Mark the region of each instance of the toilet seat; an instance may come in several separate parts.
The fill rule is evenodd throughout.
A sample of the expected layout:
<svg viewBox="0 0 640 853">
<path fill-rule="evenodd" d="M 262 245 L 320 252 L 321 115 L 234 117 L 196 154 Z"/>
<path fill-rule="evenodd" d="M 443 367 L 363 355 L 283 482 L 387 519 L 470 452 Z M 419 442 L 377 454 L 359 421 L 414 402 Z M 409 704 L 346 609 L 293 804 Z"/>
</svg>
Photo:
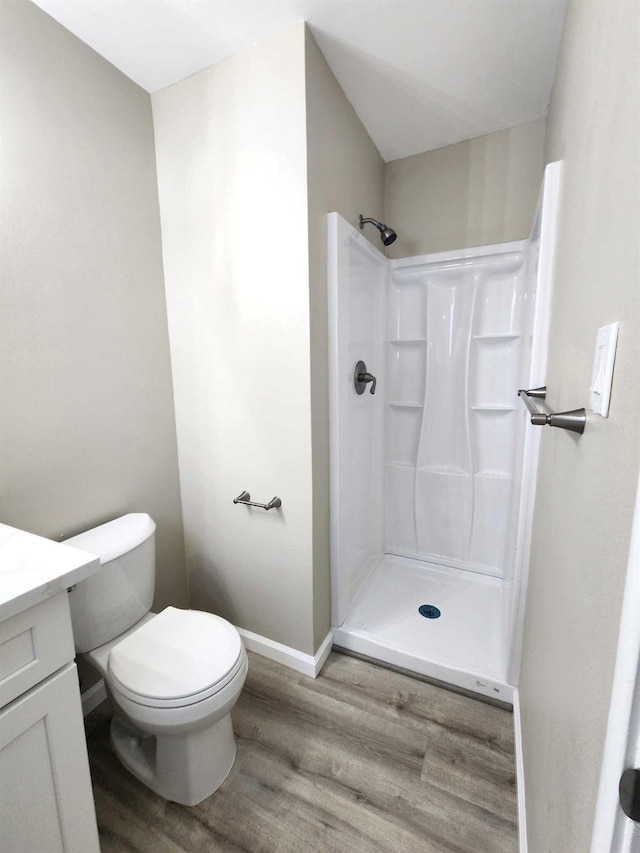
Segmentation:
<svg viewBox="0 0 640 853">
<path fill-rule="evenodd" d="M 243 664 L 243 645 L 237 630 L 224 619 L 209 613 L 168 607 L 111 648 L 107 662 L 111 687 L 136 704 L 154 708 L 177 708 L 201 702 L 223 689 L 241 671 Z"/>
</svg>

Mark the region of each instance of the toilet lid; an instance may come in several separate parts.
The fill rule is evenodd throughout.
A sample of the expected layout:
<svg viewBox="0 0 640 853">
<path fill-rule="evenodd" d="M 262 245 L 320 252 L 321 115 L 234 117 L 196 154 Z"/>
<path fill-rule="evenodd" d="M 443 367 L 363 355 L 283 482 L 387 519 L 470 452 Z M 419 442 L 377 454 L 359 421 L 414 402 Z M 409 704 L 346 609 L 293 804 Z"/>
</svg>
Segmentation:
<svg viewBox="0 0 640 853">
<path fill-rule="evenodd" d="M 209 613 L 168 607 L 113 647 L 109 655 L 109 671 L 114 680 L 130 694 L 155 700 L 165 701 L 187 699 L 210 689 L 227 677 L 236 666 L 242 650 L 242 642 L 236 629 L 224 619 Z"/>
</svg>

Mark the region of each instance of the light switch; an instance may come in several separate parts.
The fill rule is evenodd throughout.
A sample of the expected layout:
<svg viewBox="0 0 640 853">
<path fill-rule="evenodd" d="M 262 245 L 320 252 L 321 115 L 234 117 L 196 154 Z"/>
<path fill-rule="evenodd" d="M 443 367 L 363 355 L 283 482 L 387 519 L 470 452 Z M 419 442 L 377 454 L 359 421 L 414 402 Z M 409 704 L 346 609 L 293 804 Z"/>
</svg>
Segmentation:
<svg viewBox="0 0 640 853">
<path fill-rule="evenodd" d="M 609 406 L 618 333 L 620 323 L 616 322 L 602 327 L 597 331 L 595 356 L 590 391 L 589 409 L 594 412 L 604 417 L 608 417 Z"/>
</svg>

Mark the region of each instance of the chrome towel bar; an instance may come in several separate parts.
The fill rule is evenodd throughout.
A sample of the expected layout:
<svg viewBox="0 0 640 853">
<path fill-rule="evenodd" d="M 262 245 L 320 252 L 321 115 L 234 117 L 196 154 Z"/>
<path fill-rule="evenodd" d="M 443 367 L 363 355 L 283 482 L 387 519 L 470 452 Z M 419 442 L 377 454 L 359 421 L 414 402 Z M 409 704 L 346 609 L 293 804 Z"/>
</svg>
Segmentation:
<svg viewBox="0 0 640 853">
<path fill-rule="evenodd" d="M 528 390 L 520 389 L 517 394 L 522 400 L 531 415 L 531 424 L 538 426 L 547 425 L 569 430 L 581 434 L 585 431 L 586 420 L 586 410 L 582 408 L 560 413 L 547 413 L 539 411 L 535 404 L 534 399 L 546 399 L 546 386 L 542 387 Z"/>
<path fill-rule="evenodd" d="M 267 511 L 272 509 L 281 507 L 282 503 L 280 497 L 273 497 L 267 504 L 251 501 L 249 491 L 243 490 L 233 501 L 234 504 L 242 504 L 242 505 L 258 507 L 267 510 Z"/>
</svg>

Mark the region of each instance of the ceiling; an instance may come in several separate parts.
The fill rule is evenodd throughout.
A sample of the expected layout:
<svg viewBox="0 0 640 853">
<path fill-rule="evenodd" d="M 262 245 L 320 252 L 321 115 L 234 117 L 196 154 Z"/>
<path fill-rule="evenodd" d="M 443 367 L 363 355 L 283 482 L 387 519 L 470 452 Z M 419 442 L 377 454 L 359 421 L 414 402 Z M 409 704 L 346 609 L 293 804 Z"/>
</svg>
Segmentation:
<svg viewBox="0 0 640 853">
<path fill-rule="evenodd" d="M 544 117 L 553 82 L 567 0 L 34 0 L 42 8 L 146 90 L 154 92 L 241 51 L 300 20 L 307 20 L 324 56 L 386 162 Z"/>
</svg>

